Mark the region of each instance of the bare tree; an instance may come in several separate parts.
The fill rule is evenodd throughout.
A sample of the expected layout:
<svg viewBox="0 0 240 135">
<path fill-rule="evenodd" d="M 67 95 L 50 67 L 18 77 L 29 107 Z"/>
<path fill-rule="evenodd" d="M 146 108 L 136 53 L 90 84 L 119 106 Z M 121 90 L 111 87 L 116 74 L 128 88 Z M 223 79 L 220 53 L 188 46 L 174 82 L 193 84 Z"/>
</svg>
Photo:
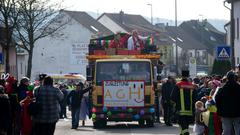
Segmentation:
<svg viewBox="0 0 240 135">
<path fill-rule="evenodd" d="M 22 43 L 22 48 L 26 50 L 29 56 L 28 59 L 27 73 L 27 77 L 31 76 L 32 63 L 33 51 L 36 41 L 40 39 L 55 33 L 55 32 L 61 28 L 66 24 L 67 24 L 67 21 L 59 21 L 59 16 L 56 16 L 61 6 L 59 3 L 53 3 L 52 4 L 50 0 L 22 0 L 17 4 L 19 4 L 19 8 L 20 12 L 18 21 L 16 29 L 17 33 L 17 37 L 19 38 Z"/>
<path fill-rule="evenodd" d="M 16 46 L 15 42 L 14 44 L 13 41 L 13 30 L 16 26 L 16 24 L 18 17 L 18 11 L 16 7 L 16 2 L 17 4 L 18 0 L 0 0 L 0 24 L 4 25 L 3 26 L 3 38 L 1 42 L 0 43 L 1 46 L 5 52 L 6 57 L 5 66 L 5 72 L 8 73 L 10 72 L 9 56 L 9 52 L 10 46 Z"/>
</svg>

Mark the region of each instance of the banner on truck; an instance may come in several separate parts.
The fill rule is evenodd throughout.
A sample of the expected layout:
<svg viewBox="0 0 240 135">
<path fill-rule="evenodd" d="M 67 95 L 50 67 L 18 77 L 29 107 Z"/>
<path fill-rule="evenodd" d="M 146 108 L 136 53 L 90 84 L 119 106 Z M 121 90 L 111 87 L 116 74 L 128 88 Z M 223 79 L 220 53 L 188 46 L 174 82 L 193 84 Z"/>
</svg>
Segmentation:
<svg viewBox="0 0 240 135">
<path fill-rule="evenodd" d="M 129 107 L 143 107 L 144 105 L 144 96 L 145 88 L 144 81 L 104 81 L 103 86 L 103 98 L 104 106 L 111 107 L 120 107 L 124 106 Z"/>
</svg>

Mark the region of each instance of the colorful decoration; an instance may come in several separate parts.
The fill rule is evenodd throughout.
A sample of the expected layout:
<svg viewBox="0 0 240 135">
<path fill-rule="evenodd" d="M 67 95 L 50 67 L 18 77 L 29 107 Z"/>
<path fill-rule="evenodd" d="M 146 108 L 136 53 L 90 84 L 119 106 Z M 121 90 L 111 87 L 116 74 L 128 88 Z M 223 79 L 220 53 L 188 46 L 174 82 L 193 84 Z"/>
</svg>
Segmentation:
<svg viewBox="0 0 240 135">
<path fill-rule="evenodd" d="M 129 113 L 132 113 L 133 111 L 132 107 L 131 109 L 130 107 L 128 110 Z"/>
<path fill-rule="evenodd" d="M 134 114 L 134 119 L 136 120 L 140 119 L 140 117 L 137 113 L 135 116 Z"/>
<path fill-rule="evenodd" d="M 124 112 L 127 110 L 126 106 L 123 106 L 122 109 L 123 113 Z"/>
<path fill-rule="evenodd" d="M 116 112 L 118 111 L 118 107 L 114 107 L 113 109 L 115 113 Z"/>
<path fill-rule="evenodd" d="M 112 112 L 110 111 L 109 112 L 108 110 L 107 115 L 109 118 L 112 114 Z"/>
<path fill-rule="evenodd" d="M 108 108 L 104 106 L 103 109 L 104 114 L 106 111 L 107 113 Z"/>
<path fill-rule="evenodd" d="M 141 116 L 145 114 L 145 112 L 143 108 L 140 112 L 140 114 Z"/>
<path fill-rule="evenodd" d="M 124 112 L 123 114 L 122 112 L 120 115 L 120 118 L 124 118 L 125 116 Z"/>
<path fill-rule="evenodd" d="M 104 114 L 100 114 L 100 118 L 104 118 L 106 116 Z"/>
<path fill-rule="evenodd" d="M 93 113 L 96 113 L 96 108 L 93 107 L 92 110 Z"/>
<path fill-rule="evenodd" d="M 155 109 L 154 108 L 150 108 L 149 111 L 150 113 L 154 113 L 155 111 Z"/>
<path fill-rule="evenodd" d="M 96 118 L 96 114 L 94 112 L 92 115 L 92 119 L 95 119 Z"/>
</svg>

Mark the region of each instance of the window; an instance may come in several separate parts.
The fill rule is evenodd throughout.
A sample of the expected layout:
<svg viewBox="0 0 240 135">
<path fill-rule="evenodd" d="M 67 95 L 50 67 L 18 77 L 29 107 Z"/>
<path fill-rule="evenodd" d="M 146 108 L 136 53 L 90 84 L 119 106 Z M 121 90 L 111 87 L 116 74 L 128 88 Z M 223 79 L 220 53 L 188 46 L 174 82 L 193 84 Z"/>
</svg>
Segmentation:
<svg viewBox="0 0 240 135">
<path fill-rule="evenodd" d="M 107 80 L 115 80 L 113 81 L 119 80 L 123 80 L 127 81 L 134 80 L 141 80 L 145 81 L 146 84 L 149 85 L 151 84 L 151 65 L 149 62 L 145 61 L 106 61 L 102 62 L 98 62 L 96 66 L 97 67 L 96 72 L 96 83 L 99 87 L 102 83 L 102 81 Z"/>
<path fill-rule="evenodd" d="M 238 56 L 237 58 L 237 64 L 239 64 L 240 63 L 239 58 Z"/>
</svg>

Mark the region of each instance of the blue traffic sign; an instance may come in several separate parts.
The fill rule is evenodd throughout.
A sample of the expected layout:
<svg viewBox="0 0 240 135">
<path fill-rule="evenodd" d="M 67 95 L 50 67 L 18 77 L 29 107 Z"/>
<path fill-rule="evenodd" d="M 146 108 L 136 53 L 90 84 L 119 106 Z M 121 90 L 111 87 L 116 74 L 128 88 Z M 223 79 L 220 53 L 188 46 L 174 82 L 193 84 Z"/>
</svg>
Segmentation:
<svg viewBox="0 0 240 135">
<path fill-rule="evenodd" d="M 0 53 L 0 64 L 3 64 L 3 55 L 4 54 Z"/>
<path fill-rule="evenodd" d="M 217 50 L 217 59 L 219 60 L 223 60 L 230 59 L 231 55 L 231 50 L 230 46 L 218 46 L 216 52 Z"/>
</svg>

